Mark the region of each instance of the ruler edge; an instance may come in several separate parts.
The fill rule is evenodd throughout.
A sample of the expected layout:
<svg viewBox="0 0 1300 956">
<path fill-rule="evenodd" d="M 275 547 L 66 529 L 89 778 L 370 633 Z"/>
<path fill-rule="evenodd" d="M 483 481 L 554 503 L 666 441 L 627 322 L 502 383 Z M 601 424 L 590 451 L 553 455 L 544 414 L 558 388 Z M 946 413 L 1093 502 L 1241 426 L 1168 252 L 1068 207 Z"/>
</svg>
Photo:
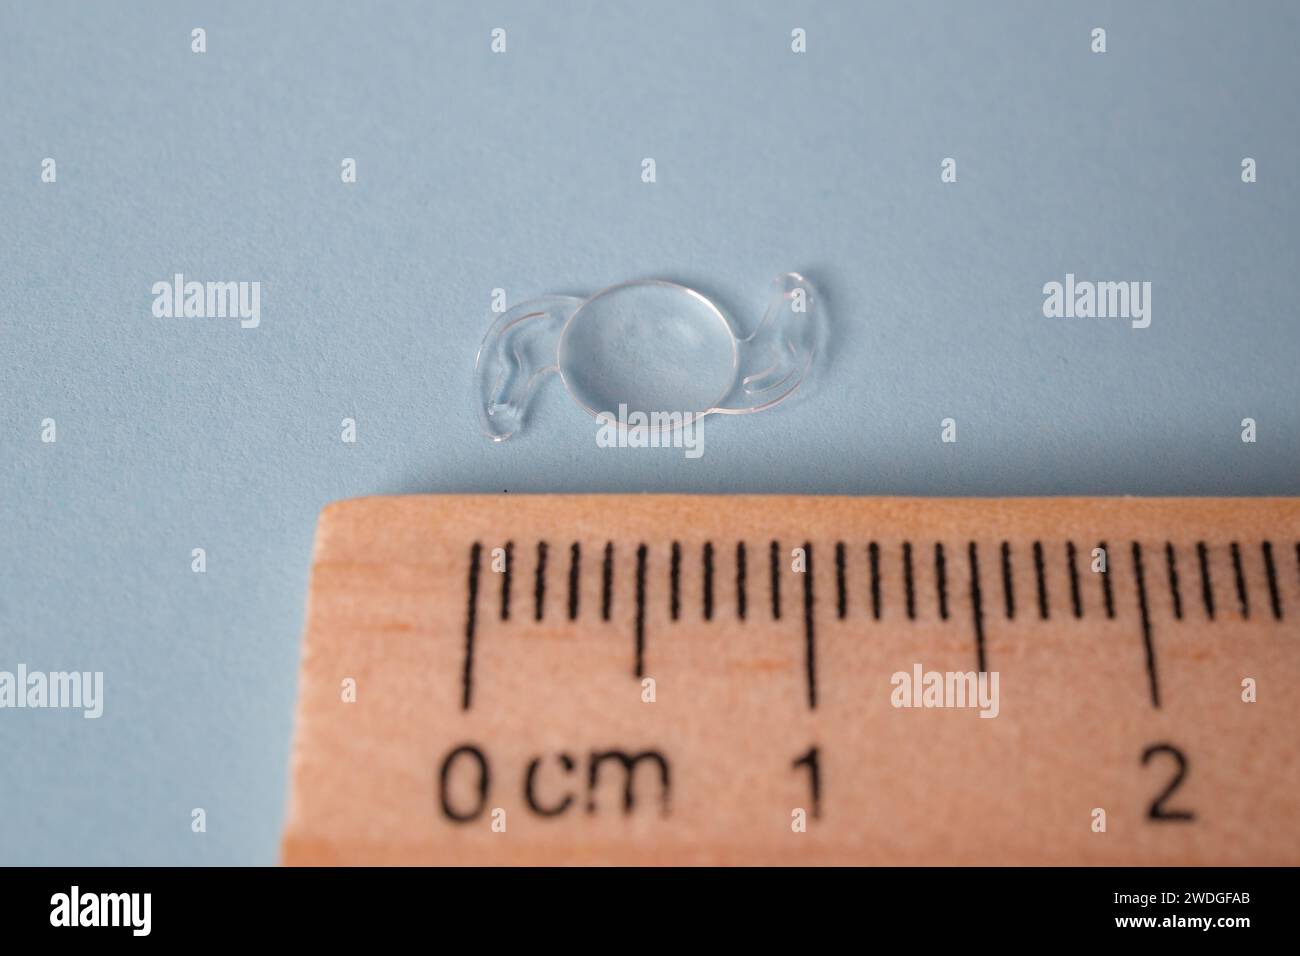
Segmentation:
<svg viewBox="0 0 1300 956">
<path fill-rule="evenodd" d="M 1291 506 L 1300 521 L 1300 496 L 1269 495 L 1253 496 L 1141 496 L 1137 495 L 985 496 L 943 496 L 765 493 L 687 493 L 635 492 L 527 493 L 463 493 L 448 492 L 367 495 L 329 501 L 320 511 L 315 529 L 299 647 L 297 681 L 284 813 L 279 844 L 279 865 L 305 865 L 288 861 L 294 845 L 308 842 L 294 832 L 301 752 L 298 743 L 305 716 L 301 677 L 314 615 L 316 568 L 327 563 L 334 525 L 360 509 L 401 505 L 404 501 L 427 502 L 462 501 L 475 504 L 499 503 L 512 497 L 525 500 L 548 499 L 558 502 L 627 499 L 654 504 L 688 500 L 699 502 L 718 500 L 754 504 L 793 499 L 818 502 L 860 501 L 965 507 L 1010 505 L 1019 509 L 1045 504 L 1060 506 L 1110 504 L 1138 505 L 1148 503 L 1161 509 L 1211 504 L 1218 508 L 1240 504 L 1254 506 Z"/>
</svg>

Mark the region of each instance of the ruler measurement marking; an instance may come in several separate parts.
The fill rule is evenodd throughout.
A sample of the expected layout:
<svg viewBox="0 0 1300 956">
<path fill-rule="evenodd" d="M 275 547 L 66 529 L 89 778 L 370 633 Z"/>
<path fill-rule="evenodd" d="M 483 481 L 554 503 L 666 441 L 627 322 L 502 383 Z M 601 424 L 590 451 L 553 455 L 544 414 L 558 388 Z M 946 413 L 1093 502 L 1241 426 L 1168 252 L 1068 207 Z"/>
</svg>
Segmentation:
<svg viewBox="0 0 1300 956">
<path fill-rule="evenodd" d="M 880 550 L 877 542 L 871 541 L 868 547 L 868 551 L 870 571 L 870 586 L 871 602 L 873 618 L 878 621 L 881 617 L 881 610 L 882 606 L 881 597 Z"/>
<path fill-rule="evenodd" d="M 1213 620 L 1215 616 L 1215 604 L 1208 557 L 1208 550 L 1204 541 L 1198 541 L 1197 550 L 1202 587 L 1202 599 L 1208 619 Z"/>
<path fill-rule="evenodd" d="M 539 622 L 543 620 L 546 580 L 546 570 L 548 547 L 546 541 L 539 541 L 537 547 L 537 560 L 534 587 L 534 619 Z"/>
<path fill-rule="evenodd" d="M 471 709 L 475 648 L 478 626 L 478 596 L 481 582 L 482 542 L 473 542 L 469 556 L 464 660 L 462 671 L 462 710 Z M 1161 707 L 1153 623 L 1140 541 L 1132 542 L 1133 571 L 1152 705 Z M 817 707 L 815 595 L 812 542 L 803 543 L 805 562 L 803 598 L 807 698 L 811 710 Z M 967 546 L 972 625 L 979 671 L 987 671 L 987 639 L 983 585 L 979 564 L 978 542 L 971 540 Z M 636 553 L 635 675 L 645 676 L 646 579 L 649 546 L 641 541 Z M 1284 620 L 1282 591 L 1273 541 L 1260 542 L 1273 620 Z M 568 621 L 579 620 L 582 566 L 580 541 L 571 543 L 568 579 Z M 1184 613 L 1176 545 L 1166 540 L 1164 552 L 1173 618 L 1183 621 Z M 836 611 L 838 619 L 848 619 L 848 590 L 847 544 L 835 542 Z M 1242 619 L 1249 619 L 1249 589 L 1240 542 L 1228 542 Z M 935 542 L 936 594 L 940 618 L 949 619 L 947 552 L 943 542 Z M 1000 547 L 1004 610 L 1009 620 L 1016 616 L 1011 542 L 1002 541 Z M 736 541 L 736 582 L 737 618 L 747 618 L 748 559 L 745 541 Z M 549 542 L 538 540 L 534 595 L 534 619 L 543 621 Z M 702 553 L 704 618 L 711 621 L 714 607 L 714 542 L 704 542 Z M 915 620 L 915 580 L 911 541 L 901 542 L 902 571 L 908 619 Z M 882 606 L 881 546 L 875 541 L 869 543 L 872 615 L 879 619 Z M 1196 546 L 1201 571 L 1202 595 L 1208 617 L 1213 621 L 1215 613 L 1209 546 L 1202 540 Z M 1078 550 L 1072 539 L 1064 542 L 1075 619 L 1085 617 L 1077 566 Z M 510 621 L 514 541 L 505 542 L 499 618 Z M 613 598 L 613 542 L 606 542 L 602 567 L 602 617 L 609 621 Z M 1043 541 L 1033 542 L 1041 619 L 1050 620 Z M 773 619 L 780 619 L 780 544 L 774 540 L 769 544 Z M 679 619 L 681 544 L 672 542 L 670 587 L 672 619 Z M 1102 574 L 1108 617 L 1115 618 L 1109 568 Z M 1296 568 L 1300 574 L 1300 542 L 1295 543 Z"/>
<path fill-rule="evenodd" d="M 643 543 L 638 545 L 635 584 L 636 591 L 635 612 L 635 661 L 634 672 L 637 679 L 644 677 L 645 636 L 644 627 L 645 614 L 647 545 Z"/>
<path fill-rule="evenodd" d="M 703 569 L 703 616 L 706 621 L 711 621 L 713 617 L 713 599 L 714 573 L 713 546 L 712 542 L 706 542 L 703 547 L 702 557 Z"/>
<path fill-rule="evenodd" d="M 580 554 L 580 545 L 577 541 L 571 544 L 568 590 L 568 618 L 571 622 L 577 619 L 579 607 Z"/>
<path fill-rule="evenodd" d="M 1033 555 L 1035 570 L 1039 613 L 1040 619 L 1045 620 L 1049 619 L 1049 607 L 1045 576 L 1045 566 L 1044 555 L 1041 541 L 1036 540 L 1033 544 Z"/>
<path fill-rule="evenodd" d="M 1141 546 L 1135 540 L 1132 544 L 1132 553 L 1135 581 L 1137 589 L 1147 670 L 1152 701 L 1156 708 L 1160 708 L 1160 702 L 1155 653 L 1145 585 Z"/>
<path fill-rule="evenodd" d="M 670 616 L 673 621 L 678 620 L 680 615 L 680 581 L 681 547 L 680 542 L 674 541 L 671 546 L 670 567 Z"/>
<path fill-rule="evenodd" d="M 847 611 L 846 576 L 846 559 L 844 542 L 836 542 L 835 554 L 837 594 L 837 617 L 842 620 L 846 617 Z"/>
<path fill-rule="evenodd" d="M 1003 587 L 1004 607 L 1005 615 L 1008 620 L 1013 620 L 1015 616 L 1015 603 L 1011 556 L 1011 550 L 1009 542 L 1003 541 L 1001 545 L 1001 560 Z"/>
<path fill-rule="evenodd" d="M 477 603 L 482 545 L 477 541 L 472 544 L 470 551 L 467 591 L 467 603 L 464 660 L 462 678 L 462 710 L 468 710 L 471 705 L 473 657 L 477 610 Z"/>
<path fill-rule="evenodd" d="M 1249 619 L 1249 602 L 1240 550 L 1239 543 L 1235 541 L 1230 543 L 1230 552 L 1234 571 L 1235 585 L 1242 619 Z"/>
<path fill-rule="evenodd" d="M 601 613 L 603 621 L 609 621 L 611 616 L 613 592 L 614 555 L 613 542 L 607 542 L 605 547 L 602 565 L 602 606 Z"/>
<path fill-rule="evenodd" d="M 780 566 L 780 547 L 778 542 L 774 540 L 770 544 L 770 592 L 772 616 L 774 620 L 781 620 Z"/>
<path fill-rule="evenodd" d="M 1177 568 L 1175 549 L 1171 542 L 1166 542 L 1165 551 L 1169 585 L 1172 599 L 1175 618 L 1179 620 L 1183 618 L 1182 602 L 1179 585 L 1179 578 Z"/>
<path fill-rule="evenodd" d="M 742 621 L 746 619 L 747 605 L 746 585 L 747 581 L 747 555 L 745 542 L 737 542 L 736 551 L 736 586 L 737 612 L 738 618 Z"/>
<path fill-rule="evenodd" d="M 504 549 L 505 565 L 503 570 L 500 597 L 500 619 L 507 622 L 510 618 L 510 606 L 512 586 L 512 577 L 514 542 L 507 541 Z"/>
<path fill-rule="evenodd" d="M 1083 614 L 1076 558 L 1077 560 L 1076 546 L 1072 540 L 1067 540 L 1067 559 L 1071 589 L 1071 597 L 1073 614 L 1076 619 L 1082 618 Z"/>
<path fill-rule="evenodd" d="M 806 560 L 804 579 L 804 616 L 805 638 L 805 661 L 808 701 L 810 709 L 816 709 L 817 700 L 816 685 L 814 614 L 813 553 L 811 542 L 805 542 L 803 546 Z"/>
<path fill-rule="evenodd" d="M 906 610 L 909 620 L 915 620 L 916 615 L 915 608 L 915 593 L 913 575 L 912 552 L 912 546 L 910 542 L 903 542 L 903 564 Z"/>
<path fill-rule="evenodd" d="M 1265 565 L 1266 575 L 1270 596 L 1271 609 L 1275 620 L 1281 620 L 1283 615 L 1271 541 L 1265 541 L 1260 545 Z"/>
<path fill-rule="evenodd" d="M 971 540 L 968 545 L 968 556 L 970 576 L 970 592 L 973 620 L 976 642 L 978 671 L 982 673 L 987 670 L 986 661 L 985 642 L 982 600 L 977 550 L 977 544 Z"/>
<path fill-rule="evenodd" d="M 935 562 L 936 584 L 938 607 L 941 619 L 948 620 L 948 610 L 946 580 L 946 564 L 943 546 L 941 543 L 935 543 Z"/>
<path fill-rule="evenodd" d="M 1100 574 L 1103 589 L 1104 603 L 1108 619 L 1115 619 L 1115 609 L 1113 591 L 1109 575 L 1110 567 L 1110 561 L 1108 548 L 1106 542 L 1102 541 L 1097 544 L 1103 555 L 1104 566 Z"/>
</svg>

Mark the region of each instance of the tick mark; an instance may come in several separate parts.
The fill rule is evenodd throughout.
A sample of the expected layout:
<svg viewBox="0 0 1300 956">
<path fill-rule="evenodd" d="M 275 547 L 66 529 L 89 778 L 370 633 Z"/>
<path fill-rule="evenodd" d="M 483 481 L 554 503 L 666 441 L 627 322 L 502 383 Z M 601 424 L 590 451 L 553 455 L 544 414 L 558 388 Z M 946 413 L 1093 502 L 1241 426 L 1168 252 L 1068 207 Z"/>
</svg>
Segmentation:
<svg viewBox="0 0 1300 956">
<path fill-rule="evenodd" d="M 713 593 L 714 577 L 713 546 L 711 542 L 706 542 L 703 547 L 703 615 L 705 620 L 712 620 L 713 614 Z"/>
<path fill-rule="evenodd" d="M 736 581 L 737 613 L 739 620 L 745 620 L 747 609 L 746 583 L 747 579 L 747 556 L 745 542 L 738 542 L 736 549 Z"/>
<path fill-rule="evenodd" d="M 1049 608 L 1045 577 L 1045 567 L 1043 549 L 1040 541 L 1034 541 L 1033 546 L 1033 555 L 1035 570 L 1037 589 L 1038 604 L 1040 619 L 1045 620 L 1049 619 Z"/>
<path fill-rule="evenodd" d="M 679 619 L 680 611 L 680 581 L 681 547 L 679 542 L 674 541 L 671 547 L 670 570 L 670 618 L 675 621 Z"/>
<path fill-rule="evenodd" d="M 1133 566 L 1137 588 L 1147 669 L 1153 706 L 1160 708 L 1160 701 L 1154 648 L 1145 586 L 1141 547 L 1135 540 L 1132 545 Z"/>
<path fill-rule="evenodd" d="M 1015 618 L 1015 605 L 1010 543 L 1004 541 L 1001 545 L 1001 561 L 1005 617 L 1010 620 Z"/>
<path fill-rule="evenodd" d="M 1241 615 L 1243 619 L 1249 619 L 1249 603 L 1240 550 L 1238 542 L 1231 542 L 1230 550 L 1234 571 L 1235 582 Z"/>
<path fill-rule="evenodd" d="M 976 542 L 972 541 L 968 543 L 968 555 L 970 578 L 970 593 L 977 652 L 978 671 L 983 672 L 987 671 L 986 662 L 982 599 Z"/>
<path fill-rule="evenodd" d="M 607 542 L 604 551 L 602 573 L 602 617 L 603 621 L 609 621 L 611 616 L 613 589 L 614 551 L 612 542 Z"/>
<path fill-rule="evenodd" d="M 811 543 L 805 542 L 803 546 L 806 558 L 806 565 L 804 575 L 804 615 L 805 637 L 805 657 L 808 701 L 810 709 L 815 709 L 817 701 L 816 690 L 814 611 L 813 549 Z"/>
<path fill-rule="evenodd" d="M 500 620 L 505 621 L 509 620 L 512 585 L 513 559 L 514 545 L 513 541 L 507 541 L 504 548 L 505 562 L 502 578 L 500 596 Z"/>
<path fill-rule="evenodd" d="M 948 620 L 948 609 L 946 585 L 946 564 L 943 546 L 940 542 L 935 544 L 935 558 L 936 586 L 939 612 L 941 619 Z"/>
<path fill-rule="evenodd" d="M 465 633 L 465 647 L 462 680 L 462 710 L 468 710 L 471 703 L 474 644 L 477 610 L 477 600 L 482 546 L 480 542 L 474 542 L 470 550 L 468 574 L 466 622 Z"/>
<path fill-rule="evenodd" d="M 578 614 L 579 602 L 580 560 L 580 546 L 578 542 L 574 542 L 571 546 L 571 558 L 568 585 L 568 617 L 570 621 L 575 620 Z"/>
<path fill-rule="evenodd" d="M 1214 586 L 1210 581 L 1210 559 L 1209 550 L 1205 545 L 1205 541 L 1196 541 L 1196 556 L 1201 564 L 1201 601 L 1205 601 L 1205 613 L 1210 620 L 1214 620 Z"/>
<path fill-rule="evenodd" d="M 1165 548 L 1169 584 L 1171 593 L 1175 618 L 1181 620 L 1183 616 L 1182 601 L 1180 591 L 1175 550 L 1171 542 L 1167 542 Z"/>
<path fill-rule="evenodd" d="M 644 627 L 645 611 L 647 547 L 646 543 L 640 543 L 637 552 L 636 577 L 635 634 L 635 676 L 639 679 L 644 676 L 644 661 L 645 639 Z"/>
<path fill-rule="evenodd" d="M 539 541 L 537 548 L 537 561 L 535 577 L 534 599 L 535 603 L 535 621 L 543 620 L 546 579 L 546 566 L 548 547 L 546 541 Z"/>
<path fill-rule="evenodd" d="M 881 588 L 880 565 L 880 551 L 878 543 L 873 541 L 869 545 L 868 549 L 870 569 L 870 584 L 873 619 L 879 620 L 881 616 Z"/>
<path fill-rule="evenodd" d="M 1110 563 L 1107 543 L 1103 541 L 1098 543 L 1098 549 L 1102 551 L 1104 565 L 1100 574 L 1102 581 L 1105 609 L 1108 619 L 1115 619 L 1115 609 L 1112 586 L 1109 576 Z"/>
<path fill-rule="evenodd" d="M 1067 541 L 1067 561 L 1069 572 L 1071 588 L 1071 597 L 1073 614 L 1076 619 L 1081 618 L 1083 614 L 1076 558 L 1077 558 L 1076 547 L 1073 541 Z"/>
<path fill-rule="evenodd" d="M 903 564 L 906 610 L 909 619 L 914 620 L 916 616 L 915 611 L 915 592 L 913 575 L 912 548 L 910 542 L 903 542 Z"/>
<path fill-rule="evenodd" d="M 1271 541 L 1264 541 L 1261 547 L 1265 564 L 1266 573 L 1270 596 L 1271 609 L 1275 620 L 1281 620 L 1283 615 Z"/>
<path fill-rule="evenodd" d="M 1204 541 L 1197 543 L 1197 549 L 1202 588 L 1202 594 L 1203 602 L 1208 618 L 1213 620 L 1215 616 L 1215 605 L 1208 558 L 1208 550 Z"/>
<path fill-rule="evenodd" d="M 847 612 L 846 575 L 846 563 L 845 546 L 843 542 L 837 542 L 835 551 L 837 596 L 837 615 L 839 619 L 845 619 Z"/>
<path fill-rule="evenodd" d="M 770 543 L 770 590 L 772 617 L 776 620 L 781 619 L 780 565 L 780 547 L 778 542 L 774 540 Z"/>
</svg>

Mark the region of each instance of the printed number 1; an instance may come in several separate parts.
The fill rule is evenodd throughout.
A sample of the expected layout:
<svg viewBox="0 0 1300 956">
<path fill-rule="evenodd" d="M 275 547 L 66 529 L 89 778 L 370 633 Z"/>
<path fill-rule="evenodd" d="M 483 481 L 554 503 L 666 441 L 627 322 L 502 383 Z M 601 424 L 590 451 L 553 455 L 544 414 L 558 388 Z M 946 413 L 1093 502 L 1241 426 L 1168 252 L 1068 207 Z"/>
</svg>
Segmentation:
<svg viewBox="0 0 1300 956">
<path fill-rule="evenodd" d="M 820 789 L 819 752 L 817 747 L 813 746 L 805 754 L 794 761 L 792 765 L 792 769 L 797 769 L 801 766 L 807 766 L 809 770 L 812 796 L 812 815 L 815 819 L 820 817 Z"/>
</svg>

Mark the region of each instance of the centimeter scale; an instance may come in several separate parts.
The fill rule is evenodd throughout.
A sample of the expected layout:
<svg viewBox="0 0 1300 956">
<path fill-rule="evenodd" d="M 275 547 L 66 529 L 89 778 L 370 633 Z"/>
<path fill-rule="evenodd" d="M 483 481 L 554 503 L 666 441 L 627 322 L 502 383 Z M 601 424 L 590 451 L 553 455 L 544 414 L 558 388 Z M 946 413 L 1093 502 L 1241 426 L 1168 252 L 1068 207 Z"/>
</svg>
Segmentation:
<svg viewBox="0 0 1300 956">
<path fill-rule="evenodd" d="M 334 503 L 321 516 L 311 581 L 283 862 L 292 864 L 1300 864 L 1300 499 L 925 499 L 776 496 L 389 496 Z"/>
</svg>

